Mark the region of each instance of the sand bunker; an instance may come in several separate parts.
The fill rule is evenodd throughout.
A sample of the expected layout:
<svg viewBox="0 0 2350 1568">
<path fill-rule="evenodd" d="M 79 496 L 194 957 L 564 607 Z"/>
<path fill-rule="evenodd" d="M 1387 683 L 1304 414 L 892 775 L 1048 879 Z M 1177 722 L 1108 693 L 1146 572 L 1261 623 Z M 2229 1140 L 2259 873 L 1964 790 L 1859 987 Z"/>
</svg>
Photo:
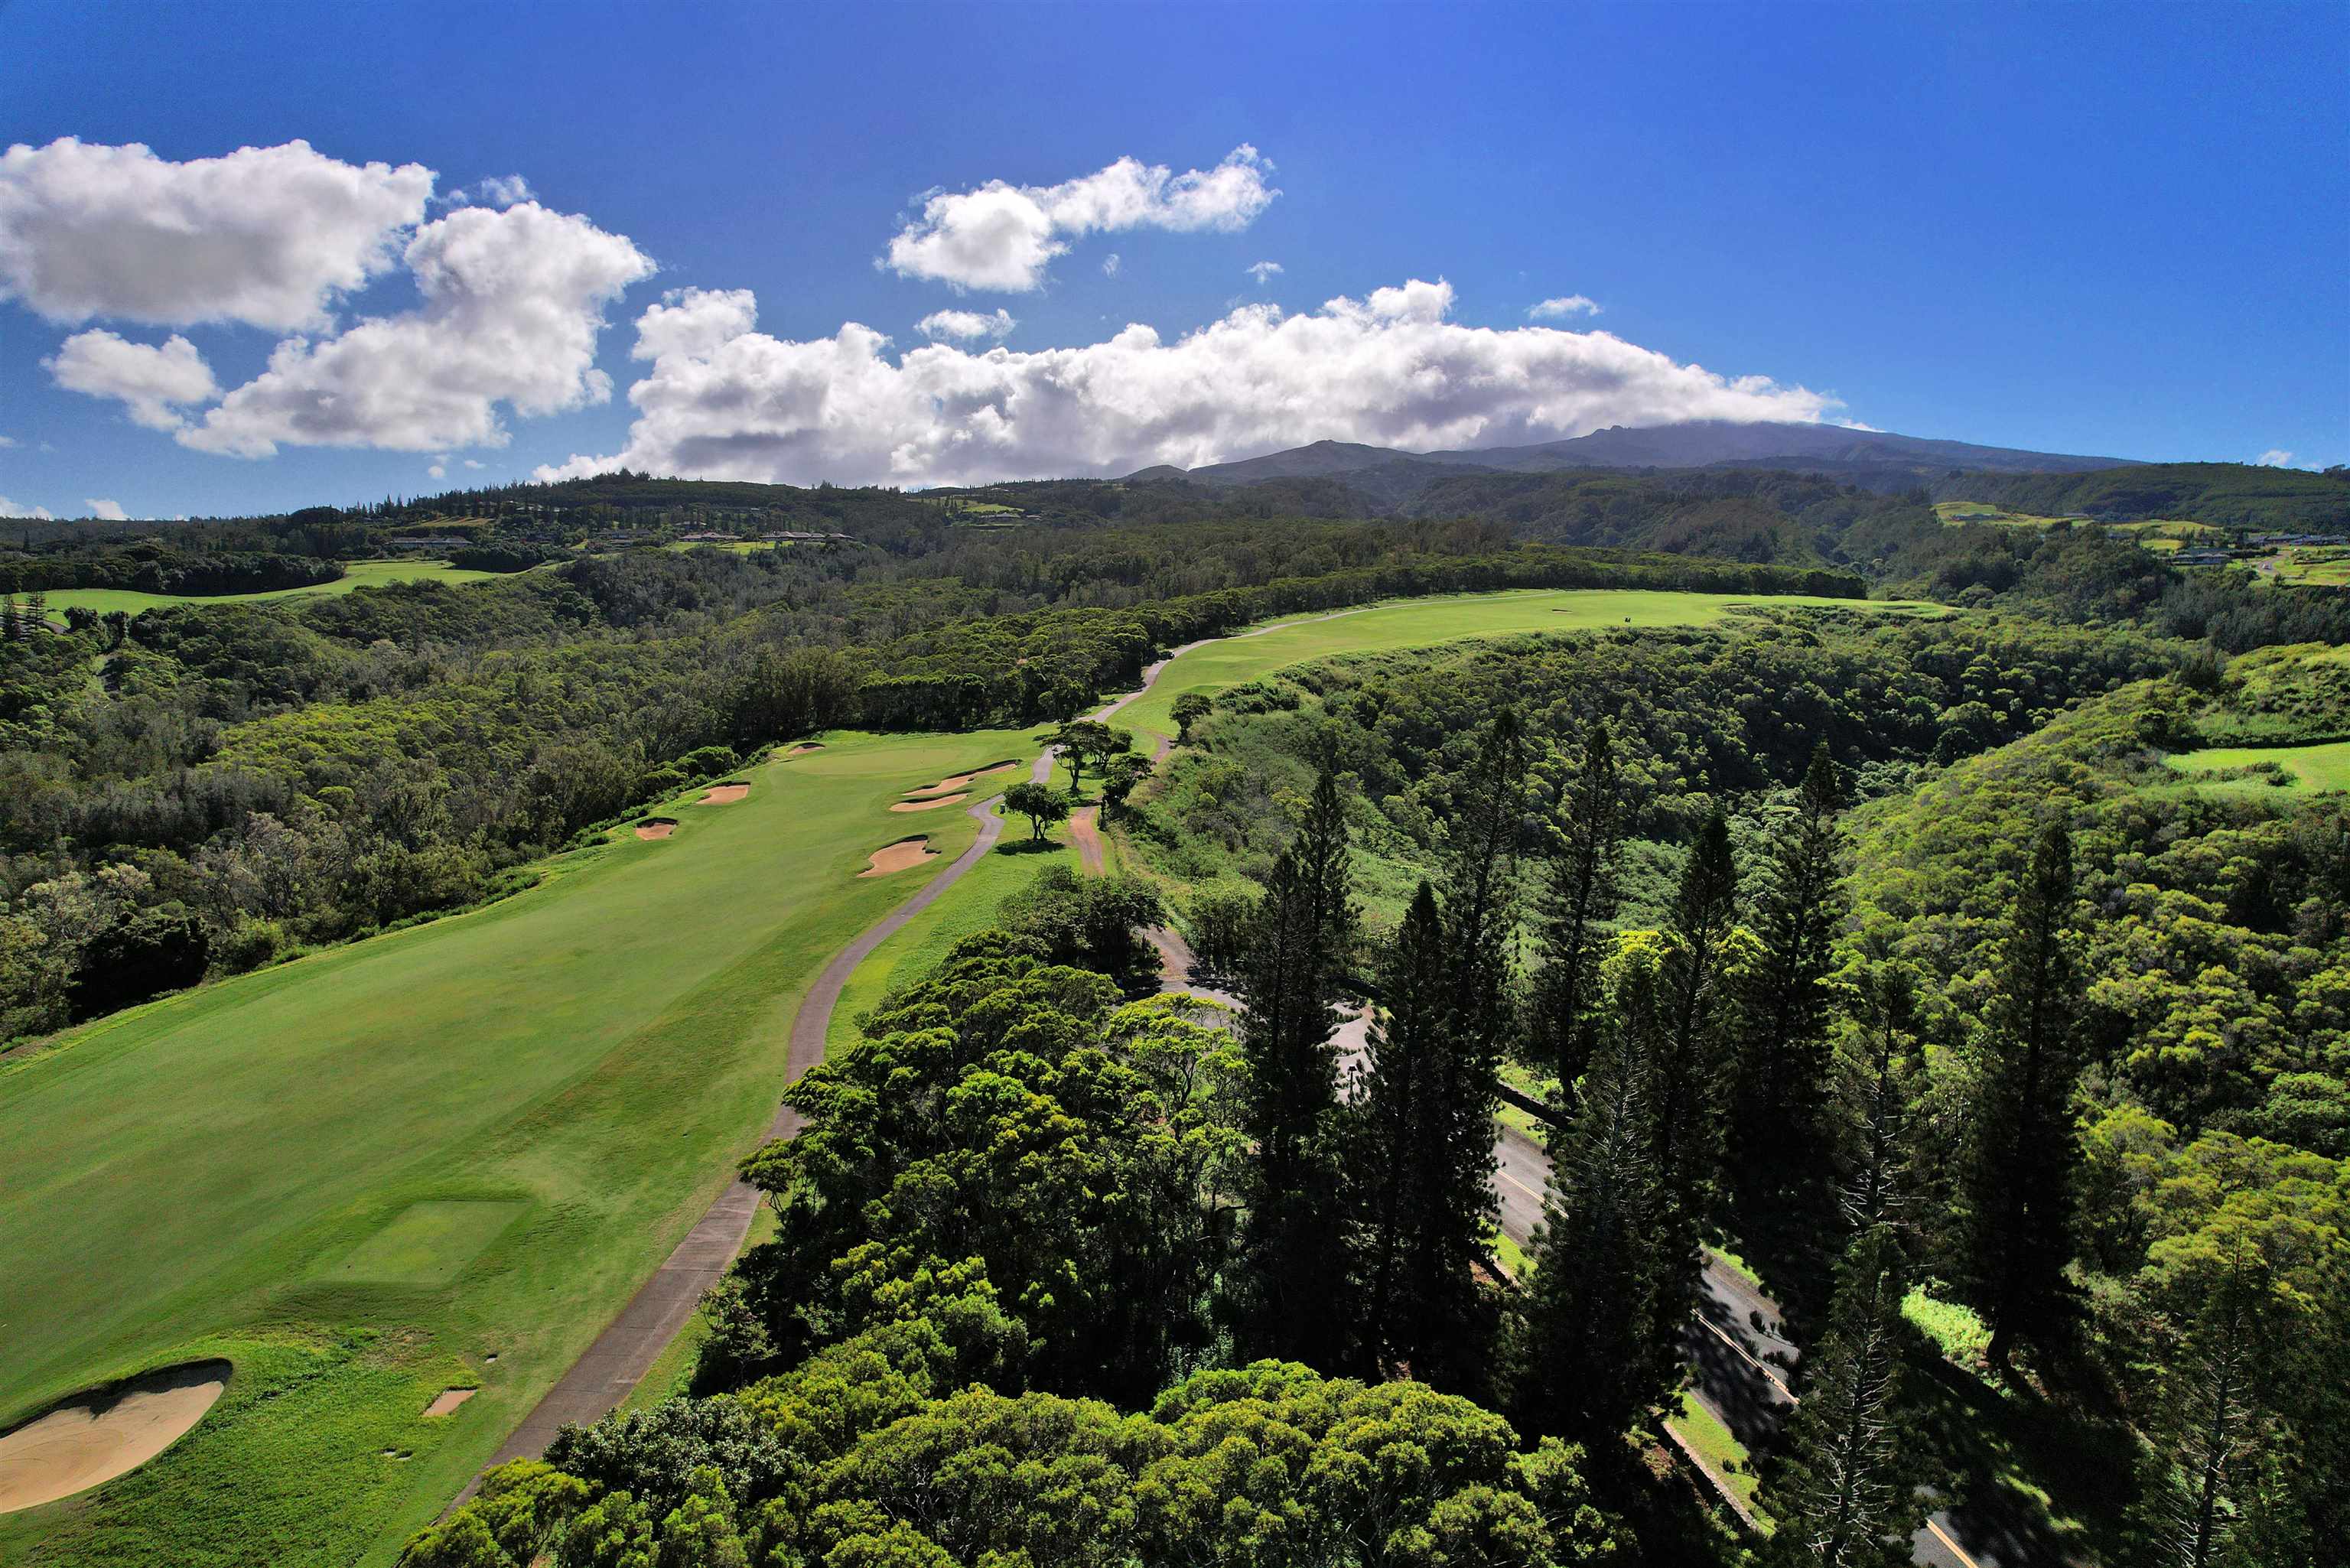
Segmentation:
<svg viewBox="0 0 2350 1568">
<path fill-rule="evenodd" d="M 633 830 L 638 838 L 647 840 L 665 839 L 674 832 L 677 824 L 673 819 L 655 818 L 646 820 L 636 825 Z"/>
<path fill-rule="evenodd" d="M 749 784 L 743 783 L 727 783 L 712 785 L 696 804 L 717 805 L 736 803 L 745 797 L 750 790 Z"/>
<path fill-rule="evenodd" d="M 440 1417 L 451 1416 L 479 1390 L 472 1387 L 453 1387 L 445 1390 L 435 1397 L 421 1414 L 426 1417 Z"/>
<path fill-rule="evenodd" d="M 227 1361 L 211 1360 L 164 1370 L 79 1396 L 0 1438 L 0 1515 L 68 1497 L 121 1475 L 155 1457 L 196 1424 L 222 1394 L 232 1368 Z"/>
<path fill-rule="evenodd" d="M 908 799 L 917 799 L 963 789 L 977 778 L 1023 765 L 1016 760 L 1008 760 L 989 764 L 971 772 L 949 776 L 934 783 L 904 792 Z"/>
<path fill-rule="evenodd" d="M 899 840 L 871 854 L 869 869 L 858 874 L 860 877 L 888 875 L 919 864 L 925 859 L 936 857 L 937 852 L 929 848 L 926 836 Z"/>
<path fill-rule="evenodd" d="M 969 793 L 957 793 L 949 795 L 905 801 L 892 805 L 889 810 L 901 813 L 923 811 L 958 804 L 970 798 Z"/>
<path fill-rule="evenodd" d="M 783 752 L 782 755 L 786 758 L 797 756 L 825 748 L 821 742 L 799 742 Z"/>
</svg>

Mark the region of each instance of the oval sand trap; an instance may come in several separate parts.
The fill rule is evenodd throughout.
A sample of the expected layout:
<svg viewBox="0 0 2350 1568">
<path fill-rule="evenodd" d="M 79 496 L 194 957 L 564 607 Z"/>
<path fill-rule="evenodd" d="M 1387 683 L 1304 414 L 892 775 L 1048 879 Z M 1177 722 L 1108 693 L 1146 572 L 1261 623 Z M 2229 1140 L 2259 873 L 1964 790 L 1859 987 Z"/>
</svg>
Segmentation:
<svg viewBox="0 0 2350 1568">
<path fill-rule="evenodd" d="M 925 859 L 936 857 L 937 852 L 929 848 L 927 836 L 917 836 L 899 840 L 872 853 L 868 870 L 858 874 L 860 877 L 883 876 L 917 865 Z"/>
<path fill-rule="evenodd" d="M 750 791 L 750 784 L 740 783 L 727 783 L 712 786 L 696 804 L 708 805 L 733 804 L 744 798 Z"/>
<path fill-rule="evenodd" d="M 934 783 L 904 792 L 909 799 L 924 798 L 934 794 L 962 790 L 974 780 L 983 776 L 1022 765 L 1017 760 L 1008 760 L 990 764 L 964 774 L 951 775 Z"/>
<path fill-rule="evenodd" d="M 816 751 L 824 749 L 823 742 L 798 742 L 785 751 L 782 755 L 786 758 L 794 757 Z"/>
<path fill-rule="evenodd" d="M 222 1394 L 232 1367 L 227 1361 L 211 1360 L 163 1370 L 78 1397 L 0 1438 L 0 1515 L 69 1497 L 126 1473 L 156 1456 L 196 1424 Z"/>
<path fill-rule="evenodd" d="M 905 801 L 891 805 L 889 810 L 900 813 L 924 811 L 954 805 L 969 799 L 969 793 L 957 793 L 950 795 Z"/>
<path fill-rule="evenodd" d="M 646 820 L 636 825 L 633 830 L 638 838 L 645 840 L 656 840 L 667 838 L 673 833 L 677 825 L 673 819 L 654 818 Z"/>
</svg>

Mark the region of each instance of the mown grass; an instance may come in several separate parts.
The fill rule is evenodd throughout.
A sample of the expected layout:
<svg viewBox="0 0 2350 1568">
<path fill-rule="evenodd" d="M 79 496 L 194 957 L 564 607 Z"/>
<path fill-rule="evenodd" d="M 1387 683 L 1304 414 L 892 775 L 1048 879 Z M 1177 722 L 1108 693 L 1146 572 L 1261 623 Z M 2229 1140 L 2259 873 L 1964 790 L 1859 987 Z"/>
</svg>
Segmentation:
<svg viewBox="0 0 2350 1568">
<path fill-rule="evenodd" d="M 337 596 L 364 587 L 414 581 L 437 581 L 457 586 L 512 575 L 454 567 L 444 560 L 399 560 L 350 561 L 343 577 L 328 584 L 251 593 L 206 596 L 154 594 L 125 589 L 83 588 L 53 590 L 45 595 L 49 612 L 57 616 L 69 607 L 85 607 L 101 614 L 118 610 L 135 615 L 147 609 L 183 604 L 248 604 Z"/>
<path fill-rule="evenodd" d="M 2350 789 L 2350 741 L 2311 745 L 2264 747 L 2217 747 L 2174 754 L 2166 759 L 2169 767 L 2204 788 L 2268 796 Z M 2246 774 L 2237 771 L 2257 768 L 2262 772 Z"/>
<path fill-rule="evenodd" d="M 1710 625 L 1748 606 L 1937 610 L 1940 607 L 1782 596 L 1741 596 L 1627 589 L 1569 589 L 1451 596 L 1398 601 L 1281 626 L 1281 629 L 1223 639 L 1186 653 L 1169 667 L 1150 693 L 1122 711 L 1114 722 L 1142 734 L 1173 736 L 1171 706 L 1185 691 L 1213 694 L 1295 664 L 1338 655 L 1395 650 L 1476 638 L 1537 632 L 1565 632 L 1628 625 L 1642 628 Z"/>
<path fill-rule="evenodd" d="M 920 874 L 860 879 L 869 852 L 907 830 L 887 808 L 906 788 L 1025 749 L 1018 732 L 939 737 L 828 736 L 827 749 L 751 771 L 752 794 L 735 805 L 667 805 L 680 830 L 657 843 L 629 836 L 558 859 L 540 886 L 495 905 L 201 989 L 102 1021 L 0 1071 L 0 1138 L 12 1168 L 0 1207 L 6 1287 L 0 1424 L 95 1383 L 203 1354 L 230 1355 L 235 1397 L 281 1374 L 287 1391 L 250 1407 L 232 1401 L 133 1478 L 6 1521 L 13 1563 L 390 1562 L 405 1537 L 439 1510 L 665 1256 L 755 1142 L 776 1100 L 796 998 L 830 953 L 921 885 Z M 444 1282 L 338 1281 L 333 1271 L 418 1203 L 484 1199 L 517 1205 L 513 1220 Z M 418 1425 L 417 1413 L 439 1388 L 471 1377 L 484 1389 L 452 1417 Z M 922 825 L 945 856 L 966 847 L 976 826 L 960 810 Z M 411 1456 L 378 1465 L 387 1445 Z"/>
</svg>

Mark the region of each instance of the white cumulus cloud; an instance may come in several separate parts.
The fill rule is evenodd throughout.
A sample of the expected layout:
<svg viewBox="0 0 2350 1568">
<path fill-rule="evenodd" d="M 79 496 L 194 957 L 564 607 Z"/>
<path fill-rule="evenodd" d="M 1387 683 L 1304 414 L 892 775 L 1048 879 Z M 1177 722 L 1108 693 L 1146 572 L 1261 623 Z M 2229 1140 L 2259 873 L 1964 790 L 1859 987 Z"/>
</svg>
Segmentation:
<svg viewBox="0 0 2350 1568">
<path fill-rule="evenodd" d="M 1244 270 L 1256 279 L 1261 286 L 1267 285 L 1272 277 L 1282 274 L 1284 269 L 1281 264 L 1268 260 L 1253 264 Z"/>
<path fill-rule="evenodd" d="M 2256 466 L 2284 467 L 2293 465 L 2293 453 L 2289 451 L 2272 448 L 2263 452 L 2255 462 Z"/>
<path fill-rule="evenodd" d="M 0 519 L 53 521 L 52 514 L 45 508 L 21 504 L 4 495 L 0 495 Z"/>
<path fill-rule="evenodd" d="M 446 454 L 441 454 L 428 466 L 427 472 L 428 476 L 436 479 L 445 478 L 448 459 Z"/>
<path fill-rule="evenodd" d="M 997 179 L 968 192 L 929 194 L 919 216 L 890 241 L 885 263 L 902 276 L 945 282 L 955 288 L 1027 293 L 1042 286 L 1049 263 L 1068 251 L 1073 241 L 1088 234 L 1156 228 L 1173 231 L 1238 230 L 1252 222 L 1279 192 L 1265 181 L 1273 166 L 1244 143 L 1214 168 L 1180 173 L 1127 156 L 1090 174 L 1051 186 L 1016 186 Z M 1115 273 L 1114 257 L 1104 269 Z"/>
<path fill-rule="evenodd" d="M 0 155 L 0 298 L 15 297 L 48 319 L 73 324 L 99 316 L 168 326 L 230 320 L 279 331 L 320 326 L 334 297 L 359 287 L 392 264 L 398 233 L 421 220 L 436 176 L 423 165 L 348 164 L 316 151 L 305 140 L 181 162 L 163 161 L 143 144 L 94 145 L 68 137 L 38 148 L 17 143 Z"/>
<path fill-rule="evenodd" d="M 127 513 L 119 502 L 107 498 L 85 498 L 85 504 L 91 517 L 100 520 L 117 522 L 127 521 Z"/>
<path fill-rule="evenodd" d="M 606 305 L 655 268 L 629 240 L 528 202 L 501 210 L 465 206 L 419 228 L 403 254 L 422 299 L 414 311 L 362 320 L 336 337 L 281 340 L 260 377 L 234 389 L 177 439 L 198 450 L 251 457 L 270 456 L 280 444 L 362 446 L 431 452 L 455 446 L 503 445 L 508 438 L 497 413 L 502 402 L 525 417 L 567 410 L 608 400 L 610 382 L 592 363 Z"/>
<path fill-rule="evenodd" d="M 946 338 L 964 339 L 1003 338 L 1017 326 L 1015 319 L 1005 310 L 1000 308 L 991 314 L 950 309 L 933 312 L 917 323 L 917 329 L 932 340 Z"/>
<path fill-rule="evenodd" d="M 212 371 L 193 343 L 175 334 L 160 348 L 128 340 L 106 329 L 91 329 L 68 338 L 55 356 L 44 361 L 58 386 L 85 395 L 120 400 L 134 422 L 159 431 L 177 431 L 184 421 L 180 406 L 210 401 L 219 392 Z"/>
<path fill-rule="evenodd" d="M 535 200 L 535 193 L 525 177 L 518 174 L 485 178 L 471 188 L 460 188 L 450 192 L 447 201 L 451 205 L 483 204 L 503 208 Z"/>
<path fill-rule="evenodd" d="M 1131 325 L 1102 343 L 1028 352 L 926 344 L 892 358 L 886 336 L 852 321 L 828 337 L 798 342 L 758 332 L 750 293 L 681 290 L 645 313 L 636 352 L 652 369 L 629 391 L 638 413 L 622 451 L 538 468 L 543 480 L 627 468 L 710 479 L 922 484 L 1119 472 L 1159 462 L 1193 467 L 1326 438 L 1421 449 L 1471 447 L 1565 438 L 1612 424 L 1644 426 L 1690 420 L 1817 421 L 1835 400 L 1761 377 L 1726 378 L 1599 332 L 1468 327 L 1451 321 L 1451 286 L 1417 280 L 1292 316 L 1270 305 L 1245 306 L 1170 343 L 1148 326 Z"/>
<path fill-rule="evenodd" d="M 1594 316 L 1601 313 L 1601 306 L 1586 296 L 1578 294 L 1544 299 L 1529 307 L 1526 314 L 1532 319 L 1560 319 L 1578 315 Z"/>
</svg>

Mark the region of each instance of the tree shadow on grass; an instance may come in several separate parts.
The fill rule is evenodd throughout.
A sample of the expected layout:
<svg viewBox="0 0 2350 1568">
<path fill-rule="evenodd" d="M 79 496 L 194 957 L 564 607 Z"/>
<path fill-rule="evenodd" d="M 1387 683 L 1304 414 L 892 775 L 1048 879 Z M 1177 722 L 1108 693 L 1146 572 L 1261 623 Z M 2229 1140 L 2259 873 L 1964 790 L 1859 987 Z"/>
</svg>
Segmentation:
<svg viewBox="0 0 2350 1568">
<path fill-rule="evenodd" d="M 1041 839 L 1032 838 L 999 844 L 993 852 L 999 855 L 1016 856 L 1051 853 L 1065 846 L 1049 838 Z"/>
</svg>

